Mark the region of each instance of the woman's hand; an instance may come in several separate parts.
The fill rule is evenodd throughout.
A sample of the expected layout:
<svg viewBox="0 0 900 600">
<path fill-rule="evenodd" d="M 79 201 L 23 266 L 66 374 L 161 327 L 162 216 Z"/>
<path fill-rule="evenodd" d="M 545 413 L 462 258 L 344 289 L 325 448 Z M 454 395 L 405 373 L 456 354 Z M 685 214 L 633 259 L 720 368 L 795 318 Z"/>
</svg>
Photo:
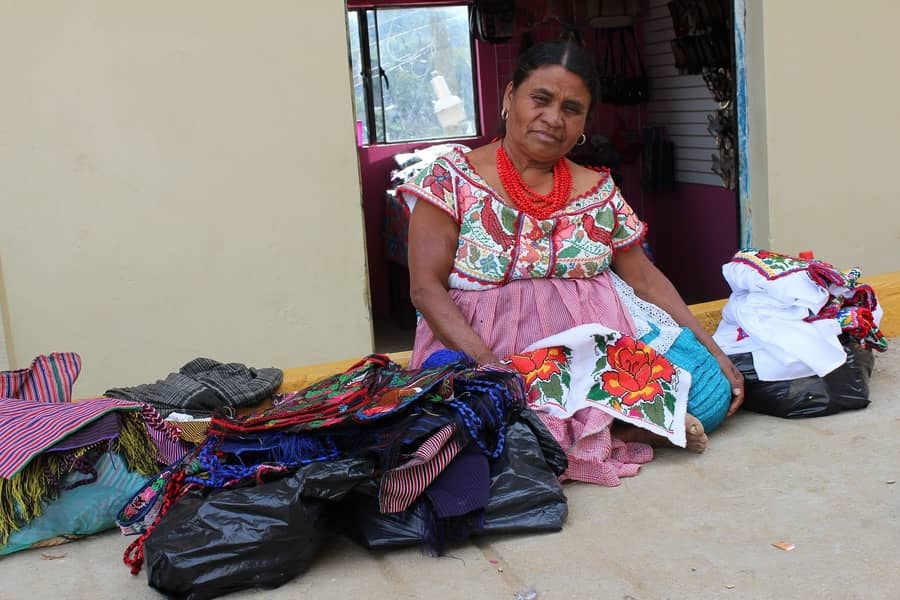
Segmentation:
<svg viewBox="0 0 900 600">
<path fill-rule="evenodd" d="M 503 364 L 503 361 L 497 357 L 494 353 L 490 351 L 486 351 L 474 357 L 475 360 L 478 366 L 483 366 L 491 364 Z"/>
<path fill-rule="evenodd" d="M 744 400 L 744 379 L 742 374 L 739 370 L 724 353 L 718 353 L 714 355 L 719 364 L 721 370 L 728 380 L 731 386 L 732 399 L 726 416 L 732 416 L 740 407 Z"/>
</svg>

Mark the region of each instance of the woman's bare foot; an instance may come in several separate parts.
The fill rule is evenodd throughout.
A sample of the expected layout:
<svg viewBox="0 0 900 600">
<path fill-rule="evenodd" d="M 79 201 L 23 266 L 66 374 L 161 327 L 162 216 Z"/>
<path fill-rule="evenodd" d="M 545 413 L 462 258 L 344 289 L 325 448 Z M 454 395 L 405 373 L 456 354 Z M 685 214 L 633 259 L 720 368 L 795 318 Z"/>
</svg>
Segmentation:
<svg viewBox="0 0 900 600">
<path fill-rule="evenodd" d="M 686 436 L 686 449 L 696 453 L 701 453 L 705 451 L 708 441 L 708 437 L 701 422 L 697 418 L 690 414 L 686 414 L 685 420 Z"/>
<path fill-rule="evenodd" d="M 626 423 L 616 422 L 613 433 L 621 440 L 627 442 L 639 442 L 648 444 L 654 447 L 670 447 L 674 445 L 667 438 L 652 433 L 646 430 Z M 687 414 L 685 418 L 686 449 L 692 452 L 701 453 L 705 451 L 708 441 L 708 437 L 705 432 L 702 424 L 694 415 Z"/>
</svg>

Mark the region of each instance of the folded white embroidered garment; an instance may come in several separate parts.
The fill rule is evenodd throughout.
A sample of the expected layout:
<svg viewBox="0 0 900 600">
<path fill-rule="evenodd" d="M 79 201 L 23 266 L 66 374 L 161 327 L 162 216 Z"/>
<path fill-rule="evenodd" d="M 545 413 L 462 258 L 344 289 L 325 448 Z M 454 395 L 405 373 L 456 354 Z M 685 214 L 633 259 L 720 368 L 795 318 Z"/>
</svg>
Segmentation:
<svg viewBox="0 0 900 600">
<path fill-rule="evenodd" d="M 722 274 L 735 294 L 759 292 L 765 294 L 780 305 L 800 306 L 809 310 L 814 314 L 818 313 L 829 299 L 829 291 L 812 280 L 805 268 L 791 271 L 785 271 L 776 275 L 767 275 L 760 271 L 758 267 L 736 260 L 734 260 L 722 266 Z"/>
<path fill-rule="evenodd" d="M 597 408 L 619 419 L 665 437 L 678 446 L 685 447 L 685 419 L 691 380 L 690 373 L 677 367 L 653 348 L 633 338 L 598 324 L 587 324 L 572 328 L 534 343 L 510 359 L 511 366 L 524 376 L 530 408 L 563 419 L 570 418 L 581 409 L 589 407 Z"/>
<path fill-rule="evenodd" d="M 834 319 L 825 319 L 809 322 L 803 320 L 811 314 L 808 308 L 800 305 L 782 303 L 765 292 L 732 294 L 723 310 L 723 319 L 713 337 L 726 354 L 752 352 L 754 361 L 754 367 L 760 380 L 767 381 L 780 381 L 815 375 L 824 376 L 846 362 L 846 354 L 838 338 L 841 331 L 840 323 Z"/>
</svg>

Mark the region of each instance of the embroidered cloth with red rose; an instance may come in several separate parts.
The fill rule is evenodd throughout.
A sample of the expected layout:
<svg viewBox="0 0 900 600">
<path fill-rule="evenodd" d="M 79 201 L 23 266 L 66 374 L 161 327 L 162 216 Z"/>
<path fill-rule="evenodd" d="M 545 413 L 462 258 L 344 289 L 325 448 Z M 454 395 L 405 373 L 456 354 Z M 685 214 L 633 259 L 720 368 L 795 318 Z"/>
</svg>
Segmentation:
<svg viewBox="0 0 900 600">
<path fill-rule="evenodd" d="M 691 377 L 688 372 L 677 367 L 651 346 L 598 324 L 589 324 L 576 327 L 538 341 L 519 354 L 510 357 L 508 363 L 524 377 L 530 408 L 564 420 L 585 408 L 597 408 L 617 418 L 665 437 L 678 446 L 685 447 L 685 418 Z"/>
</svg>

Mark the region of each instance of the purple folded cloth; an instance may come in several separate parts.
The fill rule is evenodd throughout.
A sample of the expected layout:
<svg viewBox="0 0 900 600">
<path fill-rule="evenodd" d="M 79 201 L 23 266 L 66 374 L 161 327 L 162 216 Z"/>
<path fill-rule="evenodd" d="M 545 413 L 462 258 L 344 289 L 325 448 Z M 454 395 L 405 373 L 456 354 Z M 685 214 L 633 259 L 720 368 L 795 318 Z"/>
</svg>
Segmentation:
<svg viewBox="0 0 900 600">
<path fill-rule="evenodd" d="M 110 413 L 70 435 L 46 450 L 49 452 L 61 452 L 76 449 L 117 438 L 119 434 L 119 416 L 115 413 Z"/>
<path fill-rule="evenodd" d="M 123 411 L 141 411 L 141 404 L 116 399 L 99 398 L 75 403 L 48 403 L 14 399 L 0 399 L 0 478 L 9 479 L 25 468 L 33 458 L 108 414 Z"/>
<path fill-rule="evenodd" d="M 442 519 L 464 515 L 487 507 L 489 500 L 490 475 L 487 457 L 473 444 L 469 444 L 448 464 L 427 489 L 426 493 L 431 503 L 436 517 Z"/>
<path fill-rule="evenodd" d="M 490 474 L 487 457 L 473 444 L 469 444 L 450 462 L 426 490 L 425 494 L 430 502 L 429 518 L 425 518 L 425 528 L 423 534 L 423 543 L 438 555 L 442 554 L 448 545 L 465 540 L 474 532 L 483 530 L 485 510 L 489 501 Z"/>
</svg>

